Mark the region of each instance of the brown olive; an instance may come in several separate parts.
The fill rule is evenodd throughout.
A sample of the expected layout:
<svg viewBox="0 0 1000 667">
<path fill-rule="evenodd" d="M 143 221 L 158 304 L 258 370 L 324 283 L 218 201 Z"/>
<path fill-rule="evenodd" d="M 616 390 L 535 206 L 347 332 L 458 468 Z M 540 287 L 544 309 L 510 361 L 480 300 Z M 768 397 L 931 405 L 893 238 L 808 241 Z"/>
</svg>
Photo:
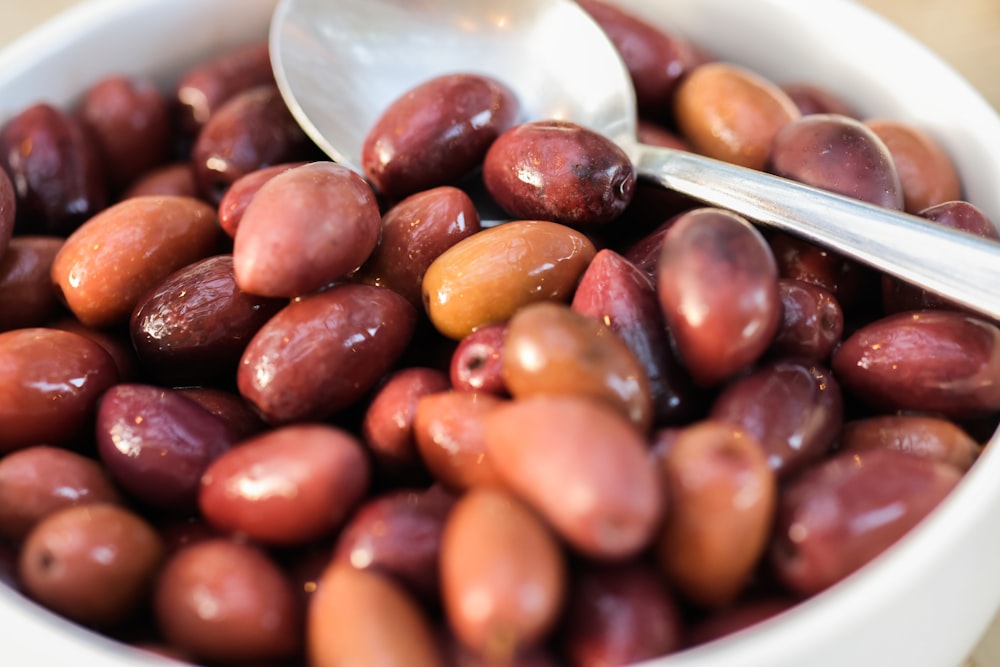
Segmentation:
<svg viewBox="0 0 1000 667">
<path fill-rule="evenodd" d="M 80 123 L 70 114 L 48 103 L 40 102 L 22 110 L 6 121 L 0 128 L 0 166 L 16 185 L 16 223 L 19 233 L 65 236 L 106 206 L 108 198 L 106 178 L 96 145 Z"/>
<path fill-rule="evenodd" d="M 366 285 L 345 283 L 316 294 L 292 301 L 268 321 L 248 343 L 237 371 L 237 383 L 241 394 L 272 424 L 304 420 L 321 420 L 352 405 L 384 375 L 400 357 L 409 343 L 416 325 L 417 313 L 407 300 L 389 289 Z"/>
<path fill-rule="evenodd" d="M 209 464 L 201 475 L 198 502 L 202 514 L 209 523 L 222 531 L 241 534 L 264 544 L 290 545 L 301 544 L 327 536 L 342 523 L 368 490 L 370 474 L 368 460 L 360 442 L 352 435 L 340 429 L 325 425 L 296 424 L 273 430 L 245 441 L 221 454 Z"/>
<path fill-rule="evenodd" d="M 76 109 L 76 116 L 95 141 L 103 162 L 109 184 L 115 191 L 119 191 L 141 175 L 162 163 L 167 157 L 170 147 L 170 109 L 165 95 L 150 77 L 111 75 L 101 79 L 86 89 Z"/>
<path fill-rule="evenodd" d="M 1000 383 L 996 382 L 1000 359 L 1000 331 L 995 324 L 959 312 L 924 310 L 886 316 L 862 327 L 845 340 L 833 355 L 832 369 L 842 386 L 872 406 L 894 410 L 912 410 L 934 412 L 953 417 L 967 417 L 992 413 L 1000 409 Z"/>
<path fill-rule="evenodd" d="M 765 450 L 754 436 L 739 427 L 719 421 L 705 420 L 681 429 L 658 465 L 668 498 L 668 510 L 656 544 L 657 558 L 672 587 L 694 604 L 710 607 L 731 603 L 742 593 L 767 546 L 778 494 L 776 477 L 768 462 Z"/>
<path fill-rule="evenodd" d="M 506 332 L 501 367 L 501 373 L 508 391 L 516 398 L 542 394 L 567 394 L 587 396 L 603 401 L 618 410 L 644 433 L 653 421 L 652 397 L 647 373 L 627 343 L 601 321 L 578 312 L 565 304 L 542 302 L 523 307 L 511 318 Z"/>
<path fill-rule="evenodd" d="M 14 452 L 0 459 L 0 535 L 17 542 L 23 540 L 35 525 L 49 515 L 64 507 L 101 502 L 121 503 L 121 495 L 109 476 L 97 461 L 67 449 L 43 445 L 39 445 Z"/>
<path fill-rule="evenodd" d="M 67 305 L 84 325 L 110 327 L 126 323 L 134 308 L 145 293 L 171 274 L 193 262 L 214 254 L 221 236 L 214 207 L 188 196 L 151 196 L 125 199 L 90 218 L 67 239 L 54 259 L 51 275 Z"/>
<path fill-rule="evenodd" d="M 27 328 L 0 333 L 0 452 L 41 444 L 67 444 L 79 441 L 84 430 L 91 423 L 101 395 L 119 380 L 114 360 L 99 344 L 79 334 L 44 328 Z"/>
<path fill-rule="evenodd" d="M 197 187 L 201 196 L 213 205 L 217 205 L 233 183 L 246 174 L 276 164 L 308 160 L 313 154 L 312 145 L 286 106 L 276 86 L 271 82 L 237 92 L 210 115 L 205 124 L 198 133 L 191 151 L 191 158 Z"/>
<path fill-rule="evenodd" d="M 163 543 L 153 526 L 132 511 L 114 504 L 96 503 L 68 507 L 51 514 L 36 525 L 26 539 L 21 552 L 19 570 L 24 589 L 30 596 L 57 612 L 84 624 L 98 626 L 111 626 L 125 621 L 145 603 L 163 555 Z"/>
<path fill-rule="evenodd" d="M 810 114 L 789 123 L 776 134 L 771 145 L 767 168 L 777 175 L 884 207 L 901 210 L 903 206 L 903 191 L 893 158 L 886 145 L 871 128 L 853 118 L 832 114 Z"/>
<path fill-rule="evenodd" d="M 958 484 L 961 474 L 953 465 L 891 449 L 877 449 L 864 452 L 844 451 L 805 471 L 781 495 L 770 551 L 770 562 L 778 579 L 795 595 L 811 595 L 826 589 L 875 558 L 927 515 Z"/>
<path fill-rule="evenodd" d="M 413 425 L 415 442 L 423 463 L 439 483 L 449 488 L 461 490 L 480 485 L 497 483 L 497 476 L 491 465 L 484 434 L 484 419 L 487 414 L 504 403 L 503 399 L 487 393 L 448 391 L 428 395 L 418 399 Z"/>
<path fill-rule="evenodd" d="M 560 544 L 550 530 L 528 506 L 510 494 L 495 489 L 476 489 L 465 494 L 456 503 L 447 519 L 442 537 L 440 558 L 442 601 L 449 623 L 460 640 L 468 646 L 492 659 L 502 661 L 526 647 L 542 643 L 554 625 L 563 607 L 566 588 L 566 565 Z"/>
<path fill-rule="evenodd" d="M 617 410 L 593 398 L 576 395 L 539 395 L 514 400 L 489 411 L 484 418 L 484 432 L 490 464 L 506 487 L 525 500 L 551 524 L 559 535 L 580 553 L 600 559 L 621 559 L 635 555 L 651 544 L 663 515 L 664 499 L 660 481 L 642 433 Z"/>
<path fill-rule="evenodd" d="M 167 560 L 158 576 L 154 594 L 153 609 L 158 630 L 167 641 L 195 659 L 220 664 L 237 664 L 255 660 L 265 661 L 286 659 L 298 655 L 302 642 L 302 613 L 288 577 L 271 557 L 256 547 L 221 538 L 203 539 L 179 550 Z"/>
</svg>

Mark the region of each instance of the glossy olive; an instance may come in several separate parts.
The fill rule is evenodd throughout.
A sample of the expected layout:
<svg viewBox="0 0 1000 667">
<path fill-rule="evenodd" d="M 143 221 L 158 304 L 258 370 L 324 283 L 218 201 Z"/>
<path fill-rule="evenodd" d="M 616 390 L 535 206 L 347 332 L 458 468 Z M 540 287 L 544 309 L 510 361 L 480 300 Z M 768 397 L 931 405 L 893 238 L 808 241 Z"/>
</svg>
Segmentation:
<svg viewBox="0 0 1000 667">
<path fill-rule="evenodd" d="M 900 179 L 905 211 L 916 214 L 926 208 L 962 198 L 962 189 L 956 167 L 944 147 L 922 129 L 903 121 L 884 119 L 869 119 L 864 122 L 882 141 L 888 149 Z"/>
<path fill-rule="evenodd" d="M 844 313 L 840 303 L 830 291 L 820 286 L 795 279 L 781 278 L 778 284 L 781 303 L 782 320 L 769 349 L 770 354 L 820 362 L 828 360 L 834 348 L 841 340 L 845 325 Z"/>
<path fill-rule="evenodd" d="M 233 182 L 250 172 L 275 164 L 305 160 L 314 153 L 311 143 L 291 114 L 274 83 L 268 83 L 237 92 L 210 115 L 197 135 L 191 150 L 191 159 L 199 192 L 210 204 L 217 205 Z"/>
<path fill-rule="evenodd" d="M 608 138 L 583 126 L 567 121 L 550 120 L 524 123 L 504 132 L 491 146 L 485 157 L 483 165 L 483 180 L 488 192 L 507 213 L 515 218 L 548 220 L 573 227 L 585 228 L 608 223 L 622 215 L 631 201 L 635 190 L 636 174 L 628 155 Z"/>
<path fill-rule="evenodd" d="M 397 199 L 434 187 L 454 184 L 480 164 L 493 141 L 513 123 L 519 111 L 519 103 L 513 91 L 504 83 L 483 75 L 459 72 L 435 77 L 408 90 L 389 104 L 365 136 L 361 155 L 363 171 L 380 192 L 390 198 Z"/>
<path fill-rule="evenodd" d="M 504 403 L 503 399 L 488 393 L 457 391 L 448 391 L 425 396 L 418 400 L 413 425 L 414 437 L 422 462 L 439 483 L 451 489 L 461 490 L 484 484 L 496 484 L 498 479 L 491 465 L 484 434 L 484 418 L 491 411 Z"/>
<path fill-rule="evenodd" d="M 459 241 L 481 231 L 479 214 L 472 199 L 464 191 L 452 186 L 439 186 L 409 196 L 395 204 L 382 216 L 380 238 L 378 244 L 358 273 L 356 279 L 395 290 L 409 300 L 417 307 L 421 306 L 421 288 L 424 275 L 430 265 L 440 254 Z"/>
<path fill-rule="evenodd" d="M 118 381 L 118 371 L 112 358 L 100 345 L 81 335 L 52 329 L 30 328 L 0 333 L 0 452 L 41 444 L 70 444 L 79 440 L 85 427 L 91 424 L 99 399 L 104 392 Z"/>
<path fill-rule="evenodd" d="M 709 411 L 710 417 L 739 426 L 758 440 L 766 454 L 770 466 L 781 476 L 785 476 L 827 455 L 835 443 L 843 418 L 844 409 L 841 388 L 835 376 L 825 367 L 793 359 L 781 359 L 763 365 L 733 381 L 718 394 Z"/>
<path fill-rule="evenodd" d="M 414 489 L 400 488 L 370 497 L 359 506 L 337 536 L 333 554 L 333 560 L 347 563 L 358 569 L 371 569 L 394 578 L 423 601 L 434 603 L 439 599 L 439 565 L 441 538 L 446 520 L 455 502 L 455 496 L 437 485 L 426 489 Z"/>
<path fill-rule="evenodd" d="M 853 420 L 844 424 L 839 435 L 839 447 L 846 451 L 864 451 L 884 448 L 895 449 L 949 463 L 964 473 L 973 465 L 981 450 L 980 445 L 955 422 L 938 417 L 922 415 L 882 415 Z"/>
<path fill-rule="evenodd" d="M 391 290 L 367 285 L 342 284 L 320 293 L 294 301 L 269 320 L 249 342 L 236 375 L 240 392 L 270 422 L 276 424 L 300 420 L 323 419 L 353 404 L 387 372 L 402 354 L 409 342 L 416 324 L 416 311 L 409 302 Z"/>
<path fill-rule="evenodd" d="M 904 205 L 902 185 L 889 149 L 873 130 L 856 119 L 835 114 L 811 114 L 791 122 L 775 135 L 770 151 L 767 169 L 780 176 L 880 206 L 902 210 Z"/>
<path fill-rule="evenodd" d="M 541 302 L 524 307 L 514 314 L 508 325 L 501 364 L 501 371 L 505 386 L 515 398 L 539 395 L 580 395 L 603 401 L 617 410 L 644 433 L 651 425 L 653 418 L 651 391 L 646 370 L 626 342 L 600 320 L 581 313 L 564 304 Z"/>
<path fill-rule="evenodd" d="M 5 253 L 0 258 L 0 331 L 43 326 L 57 315 L 58 297 L 50 276 L 52 263 L 63 242 L 60 237 L 19 235 L 11 239 Z"/>
<path fill-rule="evenodd" d="M 68 238 L 54 259 L 51 277 L 69 308 L 83 324 L 99 327 L 108 327 L 126 323 L 136 305 L 143 295 L 175 271 L 215 253 L 221 235 L 214 208 L 197 199 L 179 196 L 146 196 L 126 199 L 102 211 L 88 220 Z"/>
<path fill-rule="evenodd" d="M 68 113 L 46 102 L 39 102 L 11 116 L 0 128 L 0 166 L 16 185 L 16 225 L 20 233 L 66 236 L 108 204 L 107 185 L 102 164 L 96 147 L 79 122 Z"/>
<path fill-rule="evenodd" d="M 279 545 L 299 545 L 331 535 L 367 493 L 371 476 L 369 463 L 362 445 L 354 435 L 337 428 L 320 424 L 298 424 L 272 430 L 244 441 L 220 454 L 207 465 L 200 477 L 197 499 L 201 515 L 212 525 L 223 532 L 244 535 L 259 543 Z"/>
<path fill-rule="evenodd" d="M 122 503 L 121 494 L 107 473 L 97 461 L 70 450 L 46 445 L 38 445 L 11 453 L 0 459 L 0 535 L 16 542 L 23 540 L 35 525 L 52 513 L 67 506 L 97 503 Z"/>
<path fill-rule="evenodd" d="M 438 667 L 444 663 L 431 621 L 415 599 L 398 583 L 378 572 L 354 568 L 349 563 L 337 562 L 326 569 L 320 578 L 309 610 L 306 633 L 308 662 L 315 667 L 339 667 L 343 665 L 405 665 L 415 667 Z"/>
<path fill-rule="evenodd" d="M 573 309 L 602 322 L 625 342 L 643 368 L 648 379 L 655 420 L 662 422 L 675 422 L 689 419 L 699 402 L 698 394 L 690 378 L 682 368 L 671 347 L 670 337 L 656 293 L 655 283 L 650 276 L 621 255 L 609 249 L 601 249 L 596 255 L 581 278 L 571 304 Z"/>
<path fill-rule="evenodd" d="M 708 62 L 694 68 L 680 83 L 675 94 L 674 107 L 676 121 L 683 137 L 701 154 L 750 168 L 763 169 L 771 150 L 771 142 L 780 129 L 800 117 L 800 113 L 792 99 L 773 82 L 759 74 L 746 68 L 724 62 Z"/>
<path fill-rule="evenodd" d="M 761 234 L 743 218 L 722 209 L 702 208 L 683 214 L 671 226 L 664 237 L 657 271 L 657 290 L 663 314 L 676 346 L 681 362 L 700 386 L 714 386 L 730 378 L 761 356 L 770 344 L 778 328 L 781 316 L 777 269 L 774 257 Z"/>
<path fill-rule="evenodd" d="M 295 167 L 304 165 L 306 162 L 293 162 L 272 165 L 252 171 L 240 177 L 229 186 L 218 205 L 219 224 L 229 237 L 234 237 L 247 207 L 261 187 L 275 176 Z"/>
<path fill-rule="evenodd" d="M 664 511 L 663 490 L 644 438 L 631 422 L 617 410 L 592 398 L 572 395 L 556 396 L 537 395 L 514 400 L 491 411 L 485 417 L 484 432 L 490 464 L 504 484 L 538 511 L 563 539 L 581 554 L 600 559 L 621 559 L 635 555 L 652 543 Z"/>
<path fill-rule="evenodd" d="M 448 377 L 443 371 L 425 367 L 408 367 L 397 371 L 390 375 L 376 391 L 365 412 L 361 426 L 361 432 L 368 449 L 373 455 L 378 467 L 390 475 L 413 476 L 420 467 L 420 461 L 415 442 L 414 426 L 417 404 L 423 396 L 444 391 L 450 388 Z"/>
<path fill-rule="evenodd" d="M 75 110 L 76 117 L 94 140 L 101 156 L 109 185 L 114 191 L 119 191 L 138 177 L 166 160 L 170 149 L 171 115 L 166 96 L 151 78 L 118 74 L 106 76 L 88 87 L 84 92 Z"/>
<path fill-rule="evenodd" d="M 631 561 L 618 565 L 587 564 L 573 579 L 560 645 L 569 665 L 576 667 L 593 667 L 631 664 L 673 653 L 682 647 L 684 632 L 680 607 L 662 576 L 654 567 L 643 561 Z"/>
<path fill-rule="evenodd" d="M 193 65 L 181 74 L 175 86 L 174 96 L 178 107 L 178 121 L 182 132 L 193 138 L 220 107 L 239 92 L 261 85 L 274 83 L 267 42 L 263 40 L 225 50 Z"/>
<path fill-rule="evenodd" d="M 530 220 L 509 222 L 483 231 L 460 241 L 438 256 L 427 269 L 422 283 L 423 303 L 430 320 L 439 331 L 452 339 L 459 340 L 481 326 L 506 321 L 521 307 L 529 303 L 546 300 L 569 301 L 581 275 L 596 252 L 594 245 L 586 236 L 566 226 L 551 222 Z"/>
<path fill-rule="evenodd" d="M 262 326 L 285 305 L 286 300 L 252 295 L 240 289 L 235 280 L 232 255 L 214 255 L 195 262 L 175 272 L 159 283 L 138 302 L 130 318 L 131 339 L 143 367 L 155 377 L 176 384 L 211 384 L 220 381 L 231 382 L 246 345 Z"/>
<path fill-rule="evenodd" d="M 769 559 L 777 577 L 795 595 L 812 595 L 828 588 L 875 558 L 924 518 L 957 484 L 961 475 L 953 466 L 896 450 L 880 449 L 865 452 L 851 451 L 841 453 L 808 470 L 794 480 L 781 496 Z"/>
<path fill-rule="evenodd" d="M 374 249 L 379 237 L 380 223 L 379 207 L 371 187 L 358 175 L 346 167 L 327 161 L 307 164 L 283 171 L 265 182 L 249 202 L 236 231 L 233 248 L 233 258 L 236 281 L 240 288 L 253 294 L 275 297 L 294 297 L 312 293 L 352 273 L 362 265 Z"/>
<path fill-rule="evenodd" d="M 236 442 L 236 434 L 227 423 L 195 402 L 176 391 L 146 384 L 118 384 L 103 394 L 97 416 L 97 445 L 100 458 L 117 483 L 132 496 L 153 506 L 175 513 L 185 513 L 195 510 L 201 474 L 210 463 Z"/>
<path fill-rule="evenodd" d="M 201 540 L 178 550 L 164 564 L 157 578 L 152 606 L 156 627 L 165 640 L 194 660 L 218 664 L 239 664 L 251 661 L 278 661 L 298 656 L 303 642 L 303 619 L 290 579 L 267 553 L 257 547 L 221 538 Z"/>
<path fill-rule="evenodd" d="M 461 339 L 455 348 L 449 364 L 449 377 L 451 384 L 456 390 L 477 392 L 503 396 L 508 393 L 502 375 L 502 363 L 504 342 L 506 337 L 507 322 L 500 322 L 479 327 Z"/>
<path fill-rule="evenodd" d="M 842 343 L 832 357 L 832 369 L 843 388 L 872 406 L 885 409 L 934 412 L 953 417 L 965 417 L 988 414 L 1000 410 L 1000 382 L 996 381 L 1000 367 L 1000 330 L 996 325 L 959 312 L 926 310 L 890 315 L 861 327 Z"/>
<path fill-rule="evenodd" d="M 689 601 L 703 607 L 718 607 L 731 603 L 744 591 L 767 545 L 778 495 L 776 476 L 768 463 L 766 451 L 752 434 L 738 426 L 715 420 L 704 420 L 682 429 L 658 463 L 667 496 L 667 512 L 656 543 L 656 556 L 672 587 Z"/>
</svg>

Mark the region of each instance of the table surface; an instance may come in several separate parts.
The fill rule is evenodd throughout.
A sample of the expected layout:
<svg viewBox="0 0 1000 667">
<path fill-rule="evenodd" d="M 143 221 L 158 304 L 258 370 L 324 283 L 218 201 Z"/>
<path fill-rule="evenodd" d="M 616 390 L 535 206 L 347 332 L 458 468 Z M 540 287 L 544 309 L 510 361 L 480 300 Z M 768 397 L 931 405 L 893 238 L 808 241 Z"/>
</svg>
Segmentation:
<svg viewBox="0 0 1000 667">
<path fill-rule="evenodd" d="M 997 45 L 997 37 L 1000 33 L 1000 0 L 859 0 L 864 4 L 901 27 L 934 51 L 966 78 L 995 107 L 1000 109 L 1000 49 Z M 38 24 L 70 6 L 78 4 L 81 0 L 31 0 L 27 2 L 6 2 L 0 27 L 0 47 Z M 1000 614 L 992 626 L 963 667 L 1000 667 Z"/>
</svg>

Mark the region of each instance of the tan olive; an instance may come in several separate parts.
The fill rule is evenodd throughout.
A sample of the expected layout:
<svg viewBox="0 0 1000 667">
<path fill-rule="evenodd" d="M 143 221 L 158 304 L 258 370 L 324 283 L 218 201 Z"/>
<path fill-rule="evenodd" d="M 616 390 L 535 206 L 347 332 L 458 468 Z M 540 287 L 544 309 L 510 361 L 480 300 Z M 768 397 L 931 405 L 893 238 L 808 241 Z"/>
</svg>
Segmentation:
<svg viewBox="0 0 1000 667">
<path fill-rule="evenodd" d="M 502 357 L 502 374 L 507 388 L 514 397 L 542 394 L 567 394 L 591 396 L 614 407 L 644 432 L 651 426 L 653 410 L 649 379 L 644 369 L 626 342 L 598 319 L 584 315 L 561 303 L 543 302 L 524 307 L 510 319 Z"/>
<path fill-rule="evenodd" d="M 600 559 L 623 559 L 637 554 L 652 543 L 663 512 L 663 493 L 645 437 L 620 412 L 593 398 L 581 396 L 538 395 L 516 399 L 486 414 L 484 433 L 492 467 L 506 486 L 539 512 L 561 537 L 580 553 Z"/>
<path fill-rule="evenodd" d="M 489 394 L 460 391 L 442 391 L 422 397 L 418 400 L 414 417 L 413 429 L 416 446 L 424 465 L 439 483 L 451 489 L 460 490 L 486 484 L 497 484 L 498 480 L 488 458 L 483 432 L 483 421 L 487 414 L 504 403 L 504 399 Z"/>
<path fill-rule="evenodd" d="M 747 69 L 724 62 L 710 62 L 694 68 L 678 87 L 675 99 L 675 115 L 683 137 L 692 145 L 695 151 L 714 158 L 756 169 L 764 169 L 770 150 L 771 140 L 782 127 L 801 115 L 792 99 L 774 83 Z"/>
<path fill-rule="evenodd" d="M 98 213 L 69 236 L 55 258 L 51 274 L 68 306 L 82 323 L 89 326 L 104 327 L 125 323 L 141 297 L 172 272 L 213 253 L 222 235 L 214 208 L 203 201 L 183 196 L 142 196 L 127 199 Z"/>
<path fill-rule="evenodd" d="M 961 471 L 967 471 L 975 461 L 980 451 L 980 445 L 956 423 L 944 418 L 926 415 L 882 415 L 853 420 L 844 424 L 841 430 L 839 442 L 840 448 L 849 451 L 860 451 L 885 448 L 899 450 L 952 464 Z"/>
<path fill-rule="evenodd" d="M 518 309 L 526 304 L 545 300 L 568 301 L 580 277 L 596 253 L 593 243 L 583 234 L 563 225 L 545 221 L 513 221 L 483 231 L 460 241 L 438 256 L 424 274 L 422 289 L 424 306 L 434 326 L 444 335 L 459 340 L 480 326 L 508 320 Z"/>
<path fill-rule="evenodd" d="M 906 211 L 915 214 L 933 206 L 962 198 L 961 185 L 955 165 L 944 148 L 925 132 L 907 123 L 886 119 L 870 119 L 864 123 L 884 142 L 888 149 L 896 168 L 903 191 L 904 207 Z"/>
<path fill-rule="evenodd" d="M 320 578 L 310 605 L 307 623 L 307 636 L 309 663 L 312 667 L 338 667 L 350 665 L 381 665 L 385 667 L 438 667 L 444 663 L 429 621 L 418 604 L 400 584 L 375 571 L 357 569 L 345 561 L 329 565 Z"/>
<path fill-rule="evenodd" d="M 479 488 L 468 492 L 457 501 L 447 519 L 442 537 L 440 564 L 443 607 L 449 624 L 461 642 L 501 665 L 525 648 L 542 642 L 554 625 L 562 608 L 566 589 L 566 566 L 561 548 L 553 533 L 529 507 L 509 493 L 495 489 Z"/>
<path fill-rule="evenodd" d="M 777 482 L 763 448 L 755 438 L 737 426 L 718 421 L 706 420 L 682 429 L 660 459 L 660 473 L 667 493 L 669 508 L 656 544 L 658 559 L 674 588 L 694 603 L 707 606 L 719 606 L 733 601 L 745 587 L 767 544 L 777 502 Z"/>
</svg>

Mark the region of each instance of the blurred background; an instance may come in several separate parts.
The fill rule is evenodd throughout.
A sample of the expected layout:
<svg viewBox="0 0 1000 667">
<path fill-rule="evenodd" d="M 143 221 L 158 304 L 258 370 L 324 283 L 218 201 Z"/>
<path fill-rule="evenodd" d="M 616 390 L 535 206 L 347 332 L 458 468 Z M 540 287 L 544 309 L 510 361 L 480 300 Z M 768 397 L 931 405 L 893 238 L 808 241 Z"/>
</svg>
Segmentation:
<svg viewBox="0 0 1000 667">
<path fill-rule="evenodd" d="M 858 0 L 914 36 L 939 55 L 970 81 L 994 107 L 1000 109 L 1000 8 L 1000 0 Z M 82 0 L 30 0 L 23 2 L 4 0 L 0 20 L 0 45 L 5 44 L 37 24 Z M 849 48 L 849 36 L 845 36 L 845 48 Z"/>
<path fill-rule="evenodd" d="M 902 28 L 934 51 L 959 72 L 992 103 L 995 108 L 1000 109 L 1000 19 L 1000 0 L 863 0 L 860 2 Z"/>
</svg>

